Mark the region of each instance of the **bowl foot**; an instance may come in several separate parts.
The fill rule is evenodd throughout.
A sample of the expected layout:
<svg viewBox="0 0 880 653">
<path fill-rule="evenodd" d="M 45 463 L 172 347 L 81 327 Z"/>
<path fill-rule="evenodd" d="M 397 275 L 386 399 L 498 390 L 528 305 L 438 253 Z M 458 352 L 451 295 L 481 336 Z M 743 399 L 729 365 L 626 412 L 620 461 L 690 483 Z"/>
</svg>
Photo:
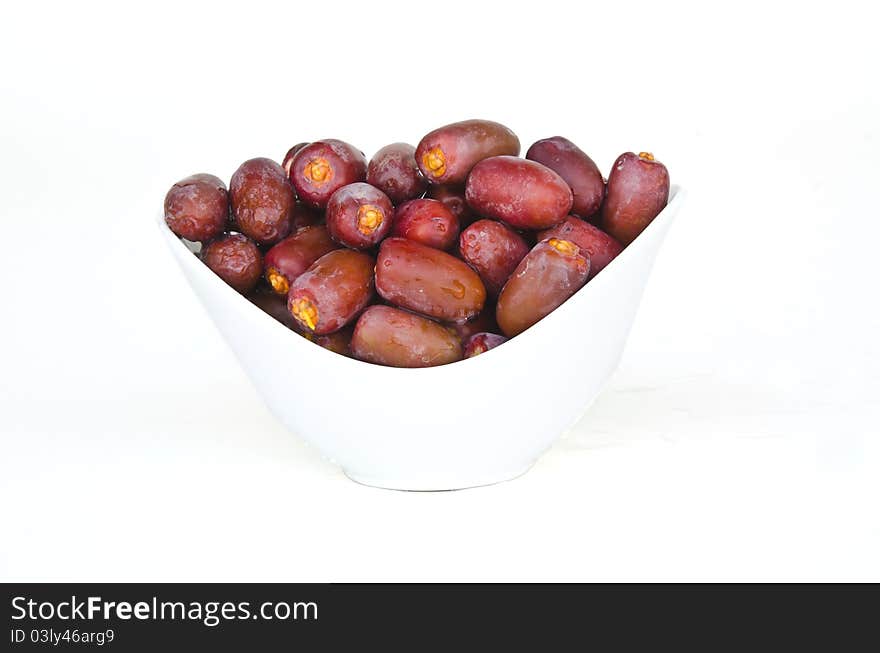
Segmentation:
<svg viewBox="0 0 880 653">
<path fill-rule="evenodd" d="M 526 473 L 535 464 L 533 459 L 523 466 L 483 473 L 479 475 L 458 474 L 441 475 L 421 478 L 411 477 L 372 476 L 358 473 L 343 469 L 344 474 L 351 480 L 359 484 L 377 488 L 402 491 L 418 491 L 422 492 L 459 490 L 496 484 L 514 479 Z"/>
</svg>

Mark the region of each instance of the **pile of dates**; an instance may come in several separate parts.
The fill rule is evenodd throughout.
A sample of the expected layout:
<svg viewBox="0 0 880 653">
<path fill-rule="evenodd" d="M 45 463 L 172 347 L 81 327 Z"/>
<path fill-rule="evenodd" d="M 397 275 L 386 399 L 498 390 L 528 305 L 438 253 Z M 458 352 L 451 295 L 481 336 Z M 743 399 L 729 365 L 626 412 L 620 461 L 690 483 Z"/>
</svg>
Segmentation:
<svg viewBox="0 0 880 653">
<path fill-rule="evenodd" d="M 592 159 L 568 139 L 556 136 L 535 142 L 521 159 L 519 138 L 504 125 L 485 120 L 466 120 L 431 131 L 415 146 L 398 142 L 382 148 L 368 161 L 363 153 L 346 142 L 330 139 L 294 145 L 280 164 L 264 157 L 247 160 L 233 174 L 228 188 L 215 175 L 195 174 L 173 185 L 165 198 L 165 219 L 170 229 L 182 239 L 201 243 L 200 258 L 218 276 L 268 314 L 320 346 L 371 363 L 401 367 L 423 367 L 446 364 L 488 351 L 527 329 L 561 305 L 629 245 L 667 204 L 669 192 L 668 169 L 648 153 L 624 153 L 615 160 L 607 182 Z"/>
</svg>

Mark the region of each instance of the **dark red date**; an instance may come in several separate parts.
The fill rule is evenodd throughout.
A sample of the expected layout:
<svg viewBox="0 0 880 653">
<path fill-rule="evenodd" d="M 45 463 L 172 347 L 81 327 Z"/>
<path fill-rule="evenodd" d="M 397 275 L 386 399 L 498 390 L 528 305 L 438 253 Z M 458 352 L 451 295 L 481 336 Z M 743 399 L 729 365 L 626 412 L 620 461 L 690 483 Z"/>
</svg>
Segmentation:
<svg viewBox="0 0 880 653">
<path fill-rule="evenodd" d="M 288 296 L 288 309 L 304 331 L 320 335 L 328 334 L 340 329 L 353 320 L 372 298 L 374 293 L 374 259 L 366 254 L 341 248 L 326 254 L 320 258 L 291 284 Z"/>
<path fill-rule="evenodd" d="M 517 229 L 545 229 L 560 223 L 570 211 L 573 200 L 572 191 L 560 176 L 545 166 L 535 162 L 511 156 L 496 156 L 482 161 L 475 166 L 468 177 L 465 192 L 467 203 L 480 215 L 501 220 Z"/>
<path fill-rule="evenodd" d="M 350 144 L 334 139 L 327 139 L 311 143 L 298 151 L 291 162 L 289 176 L 300 200 L 315 208 L 325 208 L 332 194 L 341 187 L 352 183 L 365 181 L 367 162 L 362 152 Z"/>
<path fill-rule="evenodd" d="M 503 333 L 509 338 L 517 335 L 539 321 L 562 304 L 586 283 L 590 266 L 589 259 L 582 255 L 577 245 L 569 241 L 552 238 L 536 245 L 520 263 L 500 293 L 496 309 L 496 319 Z"/>
<path fill-rule="evenodd" d="M 226 234 L 207 244 L 201 251 L 201 258 L 207 266 L 229 285 L 242 294 L 246 294 L 254 289 L 262 273 L 262 257 L 259 249 L 253 241 L 241 234 Z"/>
<path fill-rule="evenodd" d="M 622 251 L 623 247 L 613 238 L 597 227 L 578 218 L 570 216 L 558 225 L 550 229 L 539 233 L 539 239 L 557 238 L 573 242 L 584 252 L 588 254 L 590 259 L 590 279 L 603 269 Z"/>
<path fill-rule="evenodd" d="M 505 336 L 493 333 L 481 332 L 473 335 L 464 343 L 463 354 L 464 358 L 469 358 L 481 354 L 502 344 L 508 340 Z"/>
<path fill-rule="evenodd" d="M 427 190 L 426 197 L 431 199 L 435 199 L 443 203 L 456 217 L 458 221 L 460 229 L 465 228 L 478 218 L 478 217 L 467 204 L 465 197 L 463 186 L 455 186 L 431 184 Z"/>
<path fill-rule="evenodd" d="M 264 261 L 265 278 L 276 293 L 286 296 L 289 290 L 290 284 L 310 267 L 314 262 L 325 254 L 340 247 L 331 238 L 325 226 L 318 225 L 303 228 L 275 245 L 266 253 Z"/>
<path fill-rule="evenodd" d="M 367 172 L 367 182 L 379 189 L 387 195 L 395 205 L 421 196 L 425 191 L 428 184 L 417 166 L 415 158 L 415 147 L 406 143 L 394 143 L 380 149 L 369 162 Z"/>
<path fill-rule="evenodd" d="M 230 199 L 236 225 L 240 231 L 260 245 L 272 245 L 289 234 L 291 227 L 291 214 L 295 199 L 294 191 L 280 165 L 266 158 L 256 158 L 245 162 L 233 174 L 230 185 Z"/>
<path fill-rule="evenodd" d="M 357 359 L 388 366 L 414 368 L 442 365 L 460 360 L 462 356 L 461 343 L 457 337 L 441 325 L 431 320 L 396 308 L 378 305 L 367 308 L 357 322 L 351 342 L 351 352 Z"/>
<path fill-rule="evenodd" d="M 225 185 L 218 177 L 208 174 L 195 174 L 175 183 L 166 195 L 164 203 L 165 220 L 170 229 L 178 236 L 191 241 L 206 242 L 220 235 L 225 228 L 229 212 L 228 192 Z"/>
<path fill-rule="evenodd" d="M 394 216 L 393 235 L 410 239 L 437 249 L 448 250 L 454 245 L 459 233 L 459 224 L 456 216 L 439 201 L 422 198 L 408 201 L 397 207 Z"/>
<path fill-rule="evenodd" d="M 574 215 L 587 219 L 599 211 L 605 194 L 605 182 L 599 169 L 593 160 L 572 142 L 559 136 L 536 141 L 529 149 L 525 158 L 542 164 L 556 172 L 571 188 L 573 195 L 573 203 L 571 211 Z"/>
<path fill-rule="evenodd" d="M 516 135 L 504 125 L 491 121 L 474 119 L 450 124 L 428 133 L 420 142 L 416 149 L 416 159 L 421 172 L 430 183 L 439 184 L 463 184 L 474 165 L 484 159 L 500 155 L 518 156 L 520 149 L 520 142 Z"/>
<path fill-rule="evenodd" d="M 454 322 L 463 322 L 475 316 L 482 310 L 486 297 L 485 287 L 477 274 L 464 262 L 447 253 L 407 239 L 394 237 L 385 240 L 381 245 L 376 266 L 376 289 L 384 299 L 396 305 L 443 321 Z"/>
<path fill-rule="evenodd" d="M 394 213 L 394 209 L 390 200 L 382 191 L 366 183 L 358 182 L 342 187 L 331 196 L 326 212 L 326 224 L 331 237 L 338 242 L 354 249 L 364 249 L 372 247 L 382 240 L 391 230 Z"/>
<path fill-rule="evenodd" d="M 519 263 L 529 253 L 529 247 L 524 238 L 504 224 L 491 220 L 478 220 L 462 232 L 459 241 L 459 250 L 462 258 L 476 270 L 490 295 L 496 296 Z"/>
<path fill-rule="evenodd" d="M 638 155 L 628 152 L 621 155 L 615 162 L 608 180 L 606 197 L 602 210 L 602 225 L 607 232 L 625 246 L 632 242 L 662 210 L 668 202 L 670 183 L 667 168 L 649 153 L 643 152 Z"/>
</svg>

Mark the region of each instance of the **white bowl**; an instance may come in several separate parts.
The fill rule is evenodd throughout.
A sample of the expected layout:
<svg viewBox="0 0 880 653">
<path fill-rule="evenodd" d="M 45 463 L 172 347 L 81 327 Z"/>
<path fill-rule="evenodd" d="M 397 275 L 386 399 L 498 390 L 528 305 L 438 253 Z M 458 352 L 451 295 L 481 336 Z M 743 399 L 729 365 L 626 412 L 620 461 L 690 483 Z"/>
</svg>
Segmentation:
<svg viewBox="0 0 880 653">
<path fill-rule="evenodd" d="M 511 479 L 524 473 L 551 444 L 582 417 L 617 366 L 656 255 L 685 193 L 673 186 L 667 207 L 631 245 L 568 301 L 536 325 L 496 349 L 467 360 L 435 368 L 411 369 L 389 368 L 354 360 L 318 347 L 271 318 L 214 275 L 166 225 L 160 214 L 158 224 L 188 281 L 274 415 L 291 430 L 341 466 L 348 477 L 365 485 L 404 490 L 446 490 L 479 486 Z"/>
</svg>

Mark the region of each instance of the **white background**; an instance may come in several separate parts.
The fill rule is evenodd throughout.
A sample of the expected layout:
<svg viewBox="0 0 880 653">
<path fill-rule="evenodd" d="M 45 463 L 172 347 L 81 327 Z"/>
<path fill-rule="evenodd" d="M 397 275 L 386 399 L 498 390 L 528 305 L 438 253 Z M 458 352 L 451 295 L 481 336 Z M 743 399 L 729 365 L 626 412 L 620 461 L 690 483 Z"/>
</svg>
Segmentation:
<svg viewBox="0 0 880 653">
<path fill-rule="evenodd" d="M 432 3 L 17 3 L 0 21 L 0 286 L 0 580 L 880 580 L 880 459 L 878 253 L 880 244 L 877 40 L 869 3 L 623 3 Z M 452 493 L 400 493 L 357 486 L 273 421 L 180 275 L 153 223 L 169 184 L 200 170 L 228 177 L 241 161 L 254 156 L 280 157 L 295 142 L 336 136 L 372 153 L 388 141 L 416 141 L 435 126 L 470 117 L 493 118 L 517 130 L 524 145 L 558 133 L 577 141 L 606 171 L 620 151 L 651 150 L 691 194 L 656 264 L 621 367 L 583 422 L 522 478 L 496 486 Z"/>
</svg>

